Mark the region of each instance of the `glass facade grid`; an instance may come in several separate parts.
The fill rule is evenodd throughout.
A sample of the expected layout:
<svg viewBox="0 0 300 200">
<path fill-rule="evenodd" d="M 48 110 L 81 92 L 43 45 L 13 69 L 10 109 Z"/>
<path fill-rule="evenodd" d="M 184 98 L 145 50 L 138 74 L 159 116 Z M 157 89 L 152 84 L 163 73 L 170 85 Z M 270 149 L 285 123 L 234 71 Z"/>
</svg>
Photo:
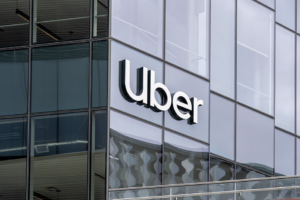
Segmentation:
<svg viewBox="0 0 300 200">
<path fill-rule="evenodd" d="M 34 89 L 32 88 L 34 84 L 33 81 L 34 69 L 33 56 L 35 50 L 39 48 L 50 48 L 51 44 L 44 44 L 45 47 L 39 47 L 40 46 L 35 44 L 35 40 L 32 40 L 32 43 L 29 44 L 30 40 L 26 38 L 33 38 L 34 31 L 29 31 L 29 22 L 24 21 L 24 25 L 19 26 L 28 26 L 26 29 L 17 28 L 19 25 L 12 29 L 14 35 L 7 34 L 10 31 L 3 28 L 1 26 L 7 26 L 10 22 L 2 23 L 0 19 L 0 35 L 5 33 L 6 35 L 0 39 L 7 38 L 5 41 L 0 40 L 0 55 L 2 53 L 6 54 L 8 51 L 12 49 L 16 51 L 28 51 L 28 55 L 25 56 L 28 58 L 26 62 L 28 62 L 28 71 L 26 75 L 26 71 L 22 74 L 24 79 L 24 87 L 30 87 L 24 90 L 25 94 L 27 94 L 26 102 L 23 103 L 25 106 L 22 107 L 22 109 L 27 108 L 24 112 L 16 112 L 8 107 L 5 107 L 5 109 L 9 110 L 8 114 L 5 114 L 6 116 L 2 116 L 0 117 L 1 120 L 8 117 L 8 118 L 13 118 L 18 117 L 30 117 L 31 120 L 26 121 L 26 128 L 24 129 L 33 130 L 34 126 L 29 122 L 35 118 L 40 118 L 37 116 L 62 115 L 62 112 L 64 115 L 73 115 L 71 113 L 81 112 L 91 113 L 87 115 L 87 119 L 89 122 L 87 126 L 91 127 L 85 134 L 90 135 L 92 143 L 95 138 L 101 138 L 101 139 L 96 139 L 100 141 L 99 143 L 95 143 L 95 149 L 93 147 L 91 149 L 87 148 L 86 155 L 93 154 L 92 156 L 88 156 L 84 161 L 86 169 L 92 165 L 91 163 L 94 162 L 94 164 L 101 163 L 102 166 L 104 161 L 103 160 L 112 159 L 107 157 L 103 158 L 103 154 L 109 156 L 109 153 L 106 153 L 110 147 L 108 145 L 106 148 L 106 142 L 103 143 L 103 141 L 107 140 L 105 133 L 106 134 L 107 127 L 104 127 L 107 122 L 105 120 L 107 115 L 111 112 L 109 105 L 111 106 L 112 97 L 107 98 L 107 95 L 116 92 L 112 90 L 109 80 L 113 78 L 108 76 L 107 79 L 104 78 L 106 74 L 111 75 L 111 69 L 114 66 L 108 64 L 111 64 L 111 55 L 109 55 L 114 53 L 114 50 L 108 48 L 110 42 L 112 43 L 117 43 L 114 39 L 107 42 L 108 45 L 95 50 L 97 45 L 91 45 L 95 40 L 97 43 L 102 43 L 101 40 L 104 40 L 101 37 L 105 37 L 108 36 L 108 15 L 112 13 L 108 13 L 109 10 L 108 1 L 101 0 L 97 2 L 95 0 L 93 7 L 94 8 L 92 15 L 94 17 L 90 18 L 90 14 L 89 11 L 83 14 L 87 14 L 88 20 L 82 23 L 85 28 L 83 31 L 79 30 L 75 32 L 74 30 L 72 34 L 72 30 L 63 31 L 63 30 L 68 28 L 68 26 L 64 26 L 63 23 L 59 24 L 57 23 L 53 27 L 56 27 L 58 31 L 63 31 L 63 35 L 66 35 L 62 40 L 55 40 L 53 37 L 56 33 L 58 35 L 56 31 L 45 33 L 45 30 L 44 31 L 39 28 L 37 28 L 38 37 L 36 43 L 56 42 L 57 47 L 69 46 L 69 45 L 84 45 L 84 42 L 89 42 L 90 46 L 87 49 L 92 49 L 91 53 L 89 50 L 86 58 L 88 62 L 86 64 L 87 79 L 85 84 L 87 84 L 86 100 L 87 103 L 85 107 L 75 107 L 68 109 L 53 109 L 53 110 L 45 109 L 45 106 L 41 106 L 44 109 L 38 114 L 35 114 L 32 111 L 34 104 L 31 103 L 34 102 L 32 97 Z M 160 58 L 161 53 L 156 54 L 142 48 L 139 45 L 136 46 L 129 42 L 121 41 L 129 44 L 121 44 L 130 50 L 129 51 L 135 51 L 144 56 L 142 52 L 147 51 L 154 56 L 149 56 L 154 59 L 156 63 L 160 63 L 162 72 L 161 82 L 164 82 L 168 74 L 165 74 L 165 66 L 167 62 L 172 67 L 176 68 L 180 73 L 185 73 L 190 70 L 192 73 L 187 73 L 193 77 L 205 82 L 210 85 L 211 90 L 213 90 L 212 84 L 213 78 L 210 83 L 207 79 L 209 76 L 209 68 L 213 66 L 213 55 L 209 60 L 207 56 L 208 62 L 204 65 L 198 63 L 197 67 L 193 66 L 193 63 L 188 65 L 179 64 L 175 62 L 170 63 L 171 61 L 167 59 L 166 60 Z M 82 199 L 85 199 L 90 190 L 91 191 L 91 196 L 89 196 L 89 199 L 95 198 L 104 199 L 106 198 L 106 183 L 108 183 L 107 179 L 110 176 L 106 173 L 107 169 L 100 168 L 96 170 L 95 168 L 90 171 L 95 170 L 95 174 L 92 174 L 93 172 L 90 172 L 90 174 L 87 174 L 88 169 L 84 176 L 93 176 L 93 178 L 85 180 L 84 181 L 90 180 L 91 182 L 90 184 L 84 183 L 86 188 L 84 189 Z M 145 126 L 154 125 L 162 129 L 164 129 L 171 132 L 178 132 L 184 139 L 190 139 L 192 142 L 200 142 L 198 140 L 201 139 L 203 141 L 203 145 L 209 145 L 211 143 L 209 140 L 195 137 L 190 137 L 184 135 L 184 131 L 167 129 L 163 122 L 163 113 L 160 118 L 156 118 L 155 116 L 153 120 L 134 114 L 129 111 L 124 110 L 122 113 L 126 117 L 139 119 L 148 125 Z M 261 104 L 256 102 L 253 105 L 240 101 L 241 103 L 239 103 L 234 98 L 234 92 L 238 92 L 231 88 L 235 87 L 231 85 L 232 83 L 228 83 L 228 86 L 230 85 L 231 89 L 228 92 L 226 89 L 224 93 L 221 90 L 216 90 L 214 95 L 220 98 L 224 95 L 227 96 L 227 99 L 230 103 L 241 108 L 244 103 L 246 107 L 253 112 L 259 113 L 260 115 L 264 115 L 264 112 L 272 115 L 272 112 L 265 111 L 259 107 L 256 107 L 256 105 Z M 251 170 L 253 168 L 245 166 L 238 168 L 238 160 L 235 160 L 233 156 L 225 156 L 227 159 L 231 159 L 233 164 L 237 165 L 236 169 L 234 169 L 236 174 L 240 174 L 235 176 L 241 178 L 261 177 L 252 174 L 265 171 L 261 168 Z M 289 135 L 292 139 L 299 141 L 299 136 L 296 136 L 294 133 L 299 133 L 296 118 L 299 119 L 300 117 L 294 115 L 292 118 L 295 122 L 295 130 L 290 129 L 279 125 L 278 129 L 281 129 L 293 133 Z M 59 191 L 61 189 L 57 186 L 56 188 L 54 185 L 53 187 L 49 186 L 47 190 L 41 193 L 48 194 L 43 196 L 48 196 L 52 198 L 55 198 L 64 192 Z M 146 180 L 147 176 L 141 176 L 138 179 L 138 185 L 141 187 L 149 183 L 147 181 L 151 180 L 149 185 L 162 184 L 157 182 L 154 184 L 154 180 L 153 177 Z M 293 91 L 300 88 L 295 86 L 296 81 L 298 85 L 299 81 L 296 80 L 299 79 L 299 76 L 296 76 L 293 86 L 292 92 L 294 96 L 292 97 L 294 102 L 292 106 L 296 107 L 295 102 L 300 99 L 296 97 L 300 93 L 293 92 Z M 260 4 L 265 4 L 267 6 L 273 8 L 274 1 L 260 0 L 260 3 L 253 1 L 257 6 L 264 6 Z M 34 191 L 31 193 L 32 191 L 28 193 L 33 194 L 33 196 L 31 196 L 33 200 L 35 197 L 44 199 L 46 197 L 40 196 L 39 192 Z M 292 150 L 294 154 L 299 155 L 300 153 L 298 150 L 300 145 L 294 145 Z M 292 50 L 295 55 L 298 58 L 299 51 L 296 52 L 295 50 L 299 40 L 294 40 L 294 50 Z M 167 47 L 163 49 L 164 45 L 163 44 L 158 44 L 159 47 L 158 50 L 167 53 Z M 24 20 L 24 16 L 23 13 L 18 12 L 16 14 L 20 19 Z M 163 30 L 154 30 L 162 33 L 160 40 L 164 40 L 164 34 L 163 31 L 165 27 L 162 28 Z M 97 84 L 98 81 L 103 81 L 103 84 L 99 88 L 93 88 Z M 144 160 L 139 160 L 137 164 L 139 167 L 145 167 L 143 164 Z M 213 14 L 213 10 L 214 6 L 211 6 L 206 12 Z M 299 37 L 295 31 L 291 31 L 291 35 L 296 38 Z M 158 73 L 158 69 L 160 66 L 149 64 L 149 67 L 158 67 L 154 70 Z M 205 46 L 206 49 L 206 56 L 209 54 L 207 49 L 211 48 L 212 44 Z M 94 123 L 94 126 L 97 120 L 98 120 L 97 124 L 103 123 L 100 127 L 94 127 L 93 124 Z M 192 60 L 189 60 L 188 56 L 185 59 L 188 59 L 184 61 L 183 57 L 182 60 L 178 59 L 181 62 L 188 62 Z M 47 125 L 44 124 L 39 125 L 40 129 L 47 128 Z M 66 19 L 68 18 L 62 17 L 62 18 L 58 18 L 59 14 L 57 14 L 55 19 L 50 20 Z M 27 158 L 29 158 L 32 152 L 30 150 L 27 151 Z M 25 34 L 16 34 L 16 30 L 25 32 Z M 25 199 L 25 194 L 21 194 L 21 197 L 17 197 L 18 199 Z M 142 44 L 145 45 L 145 48 L 154 49 L 153 46 L 149 47 L 147 44 Z M 203 49 L 202 50 L 200 48 L 194 51 L 198 51 L 199 55 L 202 53 Z M 77 33 L 86 34 L 87 36 L 76 36 Z M 0 58 L 0 70 L 6 70 L 1 67 L 2 57 Z M 97 71 L 99 73 L 99 76 L 95 77 L 95 74 L 90 72 L 94 72 Z M 105 57 L 97 58 L 97 52 Z M 300 159 L 293 159 L 294 163 L 299 163 Z M 56 4 L 54 10 L 59 10 L 59 5 Z M 211 21 L 210 23 L 213 23 L 213 20 L 209 19 L 210 14 L 207 15 L 208 19 L 206 20 Z M 14 40 L 14 43 L 10 41 L 11 37 L 18 38 Z M 249 173 L 246 176 L 242 169 L 252 173 Z M 237 17 L 236 10 L 233 11 L 234 13 L 230 13 Z M 24 46 L 22 48 L 21 45 L 31 45 L 28 47 L 24 48 Z M 298 26 L 295 25 L 294 30 L 299 30 Z M 75 24 L 78 22 L 78 27 L 81 22 L 75 20 Z M 135 50 L 130 49 L 131 45 L 135 47 Z M 230 66 L 233 73 L 234 71 L 234 66 Z M 236 30 L 234 30 L 232 34 L 234 34 L 236 38 Z M 136 61 L 134 56 L 132 61 L 133 64 Z M 210 137 L 211 130 L 208 131 L 208 137 Z M 160 18 L 161 16 L 155 16 L 163 20 L 164 16 Z M 209 38 L 213 32 L 207 35 L 207 38 Z M 89 30 L 92 30 L 94 32 L 90 35 Z M 273 86 L 276 91 L 277 89 L 276 84 Z M 284 29 L 286 28 L 278 24 L 277 25 Z M 34 4 L 29 6 L 34 9 Z M 300 20 L 294 20 L 295 24 L 297 21 L 299 23 Z M 62 194 L 61 199 L 66 199 Z M 182 39 L 186 39 L 190 36 L 186 36 Z M 199 45 L 202 38 L 199 37 Z M 264 87 L 270 87 L 262 83 Z M 107 108 L 107 112 L 101 112 Z M 236 52 L 238 49 L 235 49 L 231 51 Z M 25 165 L 34 164 L 29 162 Z M 231 20 L 238 20 L 233 17 Z M 73 71 L 73 69 L 69 69 L 67 71 Z M 280 73 L 275 73 L 277 77 Z M 271 118 L 276 120 L 276 116 Z M 42 151 L 45 147 L 40 147 Z M 34 147 L 34 151 L 37 151 L 36 149 L 39 149 Z M 84 17 L 79 15 L 75 17 Z M 97 65 L 94 65 L 94 62 L 97 62 Z M 3 95 L 3 91 L 6 91 L 3 89 L 1 95 Z M 207 116 L 209 118 L 210 114 L 209 112 Z M 0 134 L 4 134 L 5 132 L 0 132 Z M 161 169 L 164 169 L 161 163 Z M 155 179 L 155 181 L 159 181 L 160 179 Z M 298 0 L 296 5 L 299 6 Z M 293 71 L 299 72 L 298 69 Z M 31 24 L 34 20 L 30 20 Z M 93 27 L 89 27 L 92 23 Z M 232 44 L 229 45 L 233 49 Z M 83 65 L 75 62 L 75 64 Z M 75 102 L 75 98 L 71 102 Z M 0 138 L 0 142 L 4 139 Z M 104 164 L 104 168 L 108 163 Z M 194 2 L 197 6 L 197 1 Z M 168 3 L 165 3 L 166 6 L 168 6 Z M 234 46 L 236 41 L 233 41 Z M 294 68 L 297 63 L 294 63 Z M 179 66 L 174 66 L 173 63 Z M 26 82 L 31 82 L 27 85 Z M 270 117 L 265 114 L 265 117 Z M 93 132 L 93 127 L 96 129 Z M 237 140 L 234 145 L 237 145 Z M 42 12 L 49 12 L 45 10 Z M 173 14 L 169 13 L 171 17 Z M 210 75 L 212 78 L 214 74 Z M 78 91 L 75 92 L 80 95 Z M 63 153 L 67 153 L 68 150 L 65 150 L 66 152 Z M 3 156 L 1 156 L 1 163 Z M 276 165 L 275 165 L 275 172 L 276 172 Z M 160 21 L 162 24 L 167 25 Z M 300 14 L 297 12 L 297 16 Z M 50 21 L 49 23 L 55 23 Z M 85 40 L 79 40 L 85 38 Z M 224 80 L 226 75 L 224 74 Z M 201 77 L 207 77 L 202 79 Z M 237 83 L 233 83 L 236 86 Z M 16 91 L 20 95 L 20 92 Z M 211 100 L 208 100 L 208 104 Z M 11 134 L 10 137 L 14 137 Z M 50 146 L 48 145 L 48 151 Z M 216 154 L 215 157 L 219 157 Z M 44 21 L 48 20 L 45 18 Z M 219 91 L 220 95 L 217 94 Z M 214 179 L 211 178 L 212 182 Z M 209 26 L 214 26 L 210 24 Z M 193 45 L 191 45 L 191 50 Z M 21 48 L 21 50 L 16 50 Z M 227 65 L 232 65 L 232 63 Z M 275 101 L 275 106 L 276 106 L 276 101 Z M 30 106 L 28 107 L 28 102 Z M 1 116 L 3 112 L 0 113 Z M 232 119 L 234 121 L 236 118 Z M 160 121 L 156 122 L 154 120 Z M 74 125 L 72 127 L 77 127 Z M 164 134 L 166 135 L 166 130 Z M 97 144 L 99 148 L 97 149 Z M 297 167 L 299 169 L 299 164 Z M 54 178 L 52 179 L 54 183 Z M 95 6 L 95 3 L 98 4 Z M 275 15 L 278 14 L 275 12 Z M 95 20 L 98 17 L 98 20 Z M 165 43 L 160 41 L 158 42 Z M 17 98 L 14 98 L 15 101 Z M 299 170 L 296 171 L 299 173 Z M 44 185 L 46 182 L 43 182 Z M 91 186 L 88 188 L 88 185 Z M 82 8 L 84 10 L 84 6 Z M 26 15 L 31 16 L 29 14 Z M 49 33 L 51 33 L 49 37 Z M 173 51 L 177 51 L 173 49 Z M 211 73 L 213 73 L 213 69 Z M 53 84 L 49 84 L 53 86 Z M 96 94 L 96 96 L 92 96 Z M 2 100 L 2 96 L 0 100 Z M 139 105 L 135 105 L 135 107 Z M 185 181 L 189 181 L 186 179 Z M 27 184 L 29 180 L 27 180 Z M 81 194 L 77 196 L 81 196 Z M 272 173 L 268 174 L 271 175 Z M 87 6 L 90 7 L 90 5 Z M 198 11 L 195 11 L 197 13 Z M 140 14 L 143 15 L 143 13 Z M 167 13 L 164 13 L 166 15 Z M 7 17 L 10 18 L 10 16 Z M 202 21 L 204 23 L 206 22 Z M 28 30 L 28 33 L 26 31 Z M 159 49 L 161 47 L 162 49 Z M 211 62 L 211 64 L 208 63 Z M 277 70 L 277 68 L 274 69 Z M 271 72 L 269 74 L 272 74 Z M 135 75 L 132 76 L 135 77 Z M 28 79 L 31 78 L 31 80 Z M 185 91 L 185 89 L 182 90 Z M 109 99 L 109 101 L 106 100 Z M 92 114 L 94 112 L 94 115 Z M 296 169 L 296 166 L 294 168 Z"/>
</svg>

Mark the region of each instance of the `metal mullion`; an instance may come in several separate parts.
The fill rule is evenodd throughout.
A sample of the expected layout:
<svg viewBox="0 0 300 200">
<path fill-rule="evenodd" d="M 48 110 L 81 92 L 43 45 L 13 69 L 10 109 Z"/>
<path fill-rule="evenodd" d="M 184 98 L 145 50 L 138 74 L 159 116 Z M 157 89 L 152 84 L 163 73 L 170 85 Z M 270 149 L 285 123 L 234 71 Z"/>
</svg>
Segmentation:
<svg viewBox="0 0 300 200">
<path fill-rule="evenodd" d="M 207 53 L 208 53 L 208 61 L 209 63 L 207 64 L 209 73 L 209 80 L 211 80 L 211 12 L 211 1 L 209 1 L 208 6 L 209 6 L 208 13 L 209 11 L 208 17 L 209 15 L 208 25 L 209 23 L 208 32 L 208 37 L 209 37 Z M 210 123 L 211 99 L 211 95 L 210 91 L 211 87 L 211 82 L 209 82 L 209 106 L 208 111 L 209 109 L 208 116 L 208 182 L 210 182 Z"/>
<path fill-rule="evenodd" d="M 107 149 L 106 156 L 106 199 L 108 199 L 109 195 L 109 158 L 110 152 L 109 154 L 110 148 L 110 110 L 110 100 L 111 86 L 110 82 L 111 76 L 110 77 L 111 71 L 111 40 L 108 40 L 108 62 L 107 79 L 108 83 L 107 85 L 108 89 L 107 98 L 107 144 L 106 151 Z"/>
<path fill-rule="evenodd" d="M 257 0 L 254 0 L 255 2 L 268 9 L 272 11 L 274 11 L 276 10 L 262 3 Z M 274 5 L 275 5 L 275 4 L 274 3 Z M 274 7 L 275 9 L 275 6 Z"/>
<path fill-rule="evenodd" d="M 32 43 L 32 30 L 33 24 L 32 26 L 33 6 L 33 0 L 29 0 L 29 11 L 30 15 L 29 20 L 29 42 L 28 57 L 29 61 L 28 66 L 28 81 L 27 100 L 27 146 L 26 165 L 26 200 L 30 200 L 30 195 L 31 197 L 30 190 L 30 162 L 31 164 L 30 157 L 31 157 L 30 152 L 31 154 L 30 148 L 31 150 L 30 144 L 31 139 L 30 136 L 31 136 L 30 131 L 30 124 L 31 102 L 31 75 L 32 55 L 32 51 L 31 47 Z"/>
<path fill-rule="evenodd" d="M 92 164 L 91 158 L 92 160 L 91 151 L 91 143 L 95 141 L 92 141 L 91 130 L 91 94 L 92 80 L 92 43 L 90 40 L 89 47 L 89 84 L 89 88 L 88 93 L 89 91 L 88 98 L 88 151 L 87 168 L 88 166 L 87 175 L 87 199 L 90 200 L 91 198 L 91 162 Z"/>
<path fill-rule="evenodd" d="M 274 12 L 274 38 L 273 40 L 274 44 L 273 48 L 274 48 L 273 56 L 274 74 L 274 78 L 273 82 L 274 86 L 274 90 L 273 99 L 274 99 L 273 104 L 273 111 L 274 119 L 273 140 L 273 177 L 275 174 L 275 138 L 276 120 L 275 112 L 276 108 L 276 49 L 277 45 L 276 38 L 276 12 Z M 276 0 L 274 0 L 274 8 L 276 11 Z"/>
<path fill-rule="evenodd" d="M 162 114 L 162 150 L 162 178 L 161 182 L 163 186 L 165 184 L 164 179 L 165 176 L 164 171 L 164 164 L 165 160 L 164 156 L 165 148 L 165 118 L 166 114 L 164 111 Z M 162 56 L 164 62 L 165 60 L 165 53 L 166 29 L 166 0 L 163 0 L 163 44 L 162 48 L 163 58 Z M 163 62 L 163 84 L 167 83 L 166 82 L 166 64 L 167 63 Z"/>
<path fill-rule="evenodd" d="M 276 25 L 282 26 L 281 27 L 286 29 L 294 33 L 295 33 L 295 31 L 280 23 L 276 21 L 276 23 L 275 21 Z"/>
<path fill-rule="evenodd" d="M 234 119 L 235 117 L 234 124 L 234 160 L 236 163 L 237 151 L 237 147 L 236 149 L 237 143 L 237 124 L 237 102 L 236 104 L 237 98 L 237 21 L 238 13 L 237 15 L 238 9 L 237 11 L 238 4 L 237 0 L 235 0 L 235 55 L 235 62 L 234 60 L 235 70 L 234 74 L 235 80 L 234 84 L 235 88 L 235 109 L 234 113 L 235 113 Z"/>
<path fill-rule="evenodd" d="M 297 0 L 295 0 L 295 129 L 295 135 L 297 135 L 297 128 L 298 130 L 297 123 L 297 33 L 296 35 L 297 29 Z M 295 153 L 294 168 L 295 166 L 294 173 L 296 176 L 297 172 L 297 137 L 295 136 Z"/>
</svg>

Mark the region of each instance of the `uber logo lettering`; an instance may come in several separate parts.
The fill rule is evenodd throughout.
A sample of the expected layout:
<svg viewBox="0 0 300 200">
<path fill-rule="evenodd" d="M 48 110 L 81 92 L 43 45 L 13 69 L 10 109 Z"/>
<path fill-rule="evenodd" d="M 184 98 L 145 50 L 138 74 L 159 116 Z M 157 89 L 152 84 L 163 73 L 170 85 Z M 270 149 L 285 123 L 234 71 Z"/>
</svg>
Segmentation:
<svg viewBox="0 0 300 200">
<path fill-rule="evenodd" d="M 170 91 L 168 89 L 164 84 L 160 83 L 155 83 L 155 73 L 153 70 L 149 70 L 145 67 L 137 68 L 137 92 L 135 95 L 132 91 L 130 87 L 130 60 L 124 60 L 120 61 L 119 72 L 119 85 L 120 91 L 122 95 L 127 101 L 132 102 L 137 102 L 138 105 L 143 105 L 146 107 L 151 109 L 156 112 L 166 111 L 168 110 L 170 114 L 174 119 L 179 120 L 187 119 L 188 124 L 196 124 L 198 121 L 198 107 L 203 105 L 203 100 L 198 100 L 196 97 L 190 98 L 183 92 L 179 91 L 171 95 Z M 156 91 L 158 92 L 161 98 L 161 104 L 156 101 L 155 96 Z"/>
</svg>

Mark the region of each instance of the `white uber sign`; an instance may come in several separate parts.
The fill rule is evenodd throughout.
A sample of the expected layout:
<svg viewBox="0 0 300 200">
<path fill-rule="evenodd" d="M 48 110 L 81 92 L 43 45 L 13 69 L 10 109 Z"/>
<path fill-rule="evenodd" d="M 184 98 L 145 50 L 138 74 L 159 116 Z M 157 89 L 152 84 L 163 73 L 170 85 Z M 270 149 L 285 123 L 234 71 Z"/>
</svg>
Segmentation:
<svg viewBox="0 0 300 200">
<path fill-rule="evenodd" d="M 132 102 L 137 102 L 138 105 L 143 105 L 146 107 L 151 109 L 156 112 L 168 111 L 173 118 L 177 120 L 183 120 L 187 118 L 188 124 L 198 124 L 198 107 L 203 105 L 203 100 L 199 100 L 195 97 L 189 98 L 185 93 L 181 91 L 171 94 L 167 87 L 164 84 L 155 82 L 155 71 L 149 70 L 145 67 L 137 68 L 137 90 L 136 94 L 131 91 L 130 84 L 130 60 L 120 60 L 119 79 L 119 87 L 122 95 L 127 101 Z M 158 92 L 161 98 L 161 102 L 159 104 L 155 98 L 155 94 L 156 90 Z"/>
</svg>

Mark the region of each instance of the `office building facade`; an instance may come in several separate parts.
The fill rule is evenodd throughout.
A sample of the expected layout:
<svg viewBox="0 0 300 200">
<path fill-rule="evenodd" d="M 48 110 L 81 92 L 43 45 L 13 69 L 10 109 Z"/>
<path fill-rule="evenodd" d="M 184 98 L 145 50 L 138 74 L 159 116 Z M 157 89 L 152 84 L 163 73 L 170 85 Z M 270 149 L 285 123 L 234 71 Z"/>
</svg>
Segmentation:
<svg viewBox="0 0 300 200">
<path fill-rule="evenodd" d="M 0 5 L 0 134 L 0 199 L 14 200 L 83 199 L 93 200 L 159 196 L 165 194 L 160 186 L 166 185 L 235 180 L 270 177 L 300 175 L 300 67 L 300 1 L 296 0 L 74 0 L 1 0 Z M 266 192 L 251 196 L 235 195 L 188 197 L 192 199 L 285 199 L 298 197 L 298 192 Z M 220 186 L 218 191 L 225 191 L 227 186 Z"/>
</svg>

